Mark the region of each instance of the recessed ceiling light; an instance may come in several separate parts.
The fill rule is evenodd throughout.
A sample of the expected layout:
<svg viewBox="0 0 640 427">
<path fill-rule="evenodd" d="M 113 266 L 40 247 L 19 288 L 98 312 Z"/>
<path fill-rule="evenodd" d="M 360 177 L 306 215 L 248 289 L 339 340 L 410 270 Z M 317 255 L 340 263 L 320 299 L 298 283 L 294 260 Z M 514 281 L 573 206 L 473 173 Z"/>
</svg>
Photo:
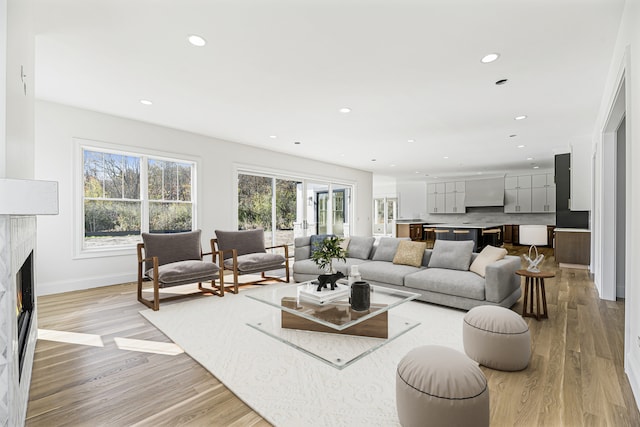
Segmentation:
<svg viewBox="0 0 640 427">
<path fill-rule="evenodd" d="M 496 80 L 495 85 L 503 85 L 507 83 L 508 81 L 508 79 L 501 79 L 497 81 Z"/>
<path fill-rule="evenodd" d="M 140 102 L 141 104 L 149 106 L 153 104 L 153 102 L 149 100 L 143 99 L 141 99 Z"/>
<path fill-rule="evenodd" d="M 477 172 L 477 175 L 481 175 L 484 173 L 482 172 Z"/>
<path fill-rule="evenodd" d="M 481 59 L 482 64 L 483 63 L 490 63 L 496 61 L 500 56 L 500 54 L 496 53 L 491 53 L 486 55 Z"/>
<path fill-rule="evenodd" d="M 433 176 L 434 179 L 438 179 L 438 176 Z"/>
<path fill-rule="evenodd" d="M 196 35 L 189 35 L 188 38 L 189 44 L 190 42 L 193 46 L 200 47 L 204 46 L 206 45 L 206 41 L 203 37 Z"/>
<path fill-rule="evenodd" d="M 419 171 L 415 171 L 415 174 L 421 174 L 421 172 Z"/>
<path fill-rule="evenodd" d="M 272 139 L 276 139 L 278 137 L 275 135 L 270 135 L 269 137 Z"/>
<path fill-rule="evenodd" d="M 349 113 L 351 112 L 351 108 L 347 107 L 342 107 L 344 108 L 340 108 L 339 111 L 341 113 Z"/>
<path fill-rule="evenodd" d="M 448 156 L 444 156 L 443 159 L 449 159 L 449 157 Z"/>
<path fill-rule="evenodd" d="M 523 148 L 526 146 L 524 145 L 518 145 L 517 148 Z"/>
<path fill-rule="evenodd" d="M 525 115 L 519 115 L 521 116 L 517 116 L 513 119 L 518 120 L 522 120 L 527 118 L 527 116 Z"/>
<path fill-rule="evenodd" d="M 408 143 L 412 143 L 416 141 L 413 139 L 408 139 L 407 143 L 408 141 Z"/>
<path fill-rule="evenodd" d="M 396 164 L 390 164 L 390 167 L 396 167 Z"/>
<path fill-rule="evenodd" d="M 529 160 L 534 160 L 534 158 L 532 157 L 527 157 L 528 158 L 525 160 L 531 161 Z"/>
<path fill-rule="evenodd" d="M 295 140 L 294 145 L 299 145 L 302 143 L 300 141 L 296 141 Z"/>
<path fill-rule="evenodd" d="M 539 166 L 533 166 L 533 169 L 539 169 Z"/>
</svg>

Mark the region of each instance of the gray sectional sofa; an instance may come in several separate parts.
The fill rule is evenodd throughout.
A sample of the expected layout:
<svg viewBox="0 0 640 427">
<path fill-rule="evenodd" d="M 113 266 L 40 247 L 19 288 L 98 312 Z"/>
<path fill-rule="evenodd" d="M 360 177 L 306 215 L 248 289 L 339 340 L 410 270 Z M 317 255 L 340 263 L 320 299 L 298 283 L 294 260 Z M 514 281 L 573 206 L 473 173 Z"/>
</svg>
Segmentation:
<svg viewBox="0 0 640 427">
<path fill-rule="evenodd" d="M 395 253 L 401 239 L 391 238 L 382 238 L 377 244 L 373 237 L 352 236 L 349 241 L 346 261 L 334 261 L 334 268 L 348 277 L 351 266 L 357 265 L 363 280 L 376 285 L 419 293 L 418 300 L 467 310 L 480 305 L 497 305 L 509 308 L 514 305 L 521 295 L 520 278 L 514 272 L 522 267 L 520 258 L 509 255 L 486 266 L 485 277 L 468 270 L 469 266 L 479 254 L 473 252 L 469 260 L 463 259 L 452 268 L 440 268 L 428 267 L 434 251 L 430 249 L 425 249 L 420 267 L 392 263 Z M 296 282 L 312 280 L 322 273 L 310 258 L 311 252 L 310 237 L 295 238 L 295 261 L 293 267 L 293 277 Z M 441 256 L 441 252 L 436 243 L 437 257 Z M 450 242 L 446 245 L 465 242 Z"/>
</svg>

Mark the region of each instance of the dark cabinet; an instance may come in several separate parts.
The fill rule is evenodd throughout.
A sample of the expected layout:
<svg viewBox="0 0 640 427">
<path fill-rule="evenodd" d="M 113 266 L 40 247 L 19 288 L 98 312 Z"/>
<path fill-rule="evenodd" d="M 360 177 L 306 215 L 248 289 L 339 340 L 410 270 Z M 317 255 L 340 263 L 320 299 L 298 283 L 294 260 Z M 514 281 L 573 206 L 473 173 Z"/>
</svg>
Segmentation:
<svg viewBox="0 0 640 427">
<path fill-rule="evenodd" d="M 402 238 L 403 237 L 409 237 L 411 240 L 418 241 L 424 240 L 423 235 L 423 227 L 424 223 L 402 223 L 396 225 L 396 237 Z"/>
<path fill-rule="evenodd" d="M 504 226 L 504 237 L 503 239 L 504 243 L 509 243 L 515 245 L 519 244 L 519 225 L 514 225 L 508 224 Z"/>
</svg>

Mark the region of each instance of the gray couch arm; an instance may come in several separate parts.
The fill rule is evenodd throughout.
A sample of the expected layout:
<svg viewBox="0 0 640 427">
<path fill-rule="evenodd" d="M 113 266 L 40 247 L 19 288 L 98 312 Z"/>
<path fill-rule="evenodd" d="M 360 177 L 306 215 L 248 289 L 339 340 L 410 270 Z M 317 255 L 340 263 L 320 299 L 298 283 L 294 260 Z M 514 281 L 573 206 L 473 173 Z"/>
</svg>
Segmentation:
<svg viewBox="0 0 640 427">
<path fill-rule="evenodd" d="M 310 246 L 310 236 L 304 237 L 296 237 L 294 240 L 294 260 L 298 261 L 310 258 L 311 253 Z"/>
<path fill-rule="evenodd" d="M 521 268 L 521 261 L 519 257 L 513 256 L 506 256 L 505 258 L 487 266 L 485 277 L 485 295 L 486 301 L 498 303 L 510 295 L 516 290 L 520 288 L 520 277 L 514 273 Z"/>
</svg>

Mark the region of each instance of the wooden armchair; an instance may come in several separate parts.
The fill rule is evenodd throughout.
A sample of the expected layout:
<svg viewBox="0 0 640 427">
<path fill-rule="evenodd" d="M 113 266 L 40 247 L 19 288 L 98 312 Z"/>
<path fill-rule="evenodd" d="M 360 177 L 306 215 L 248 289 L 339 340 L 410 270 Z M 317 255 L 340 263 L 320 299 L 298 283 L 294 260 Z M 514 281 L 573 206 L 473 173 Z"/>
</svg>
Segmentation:
<svg viewBox="0 0 640 427">
<path fill-rule="evenodd" d="M 261 273 L 261 279 L 244 284 L 253 284 L 262 283 L 269 280 L 275 280 L 281 282 L 289 282 L 290 278 L 288 249 L 288 245 L 279 245 L 265 248 L 264 241 L 264 231 L 260 229 L 241 231 L 227 231 L 215 230 L 216 238 L 211 240 L 212 251 L 221 253 L 222 262 L 219 267 L 233 271 L 234 280 L 232 293 L 238 293 L 238 276 L 246 274 Z M 264 272 L 285 268 L 286 279 L 266 276 Z M 275 249 L 281 247 L 284 251 L 284 256 L 276 253 L 268 253 L 266 249 Z"/>
<path fill-rule="evenodd" d="M 143 243 L 137 244 L 138 272 L 138 286 L 137 293 L 139 301 L 155 311 L 159 310 L 159 289 L 162 288 L 193 283 L 198 283 L 198 287 L 201 292 L 224 296 L 224 268 L 221 255 L 216 252 L 202 253 L 201 246 L 201 229 L 192 232 L 159 234 L 142 233 Z M 152 301 L 142 297 L 142 285 L 144 280 L 152 280 L 154 296 Z M 189 294 L 162 298 L 163 301 L 186 297 L 194 294 Z M 208 262 L 203 260 L 203 255 L 212 255 L 212 261 Z M 205 288 L 201 283 L 211 281 L 211 288 Z M 220 257 L 220 266 L 216 265 L 215 260 Z M 215 279 L 219 279 L 219 286 L 215 284 Z"/>
</svg>

